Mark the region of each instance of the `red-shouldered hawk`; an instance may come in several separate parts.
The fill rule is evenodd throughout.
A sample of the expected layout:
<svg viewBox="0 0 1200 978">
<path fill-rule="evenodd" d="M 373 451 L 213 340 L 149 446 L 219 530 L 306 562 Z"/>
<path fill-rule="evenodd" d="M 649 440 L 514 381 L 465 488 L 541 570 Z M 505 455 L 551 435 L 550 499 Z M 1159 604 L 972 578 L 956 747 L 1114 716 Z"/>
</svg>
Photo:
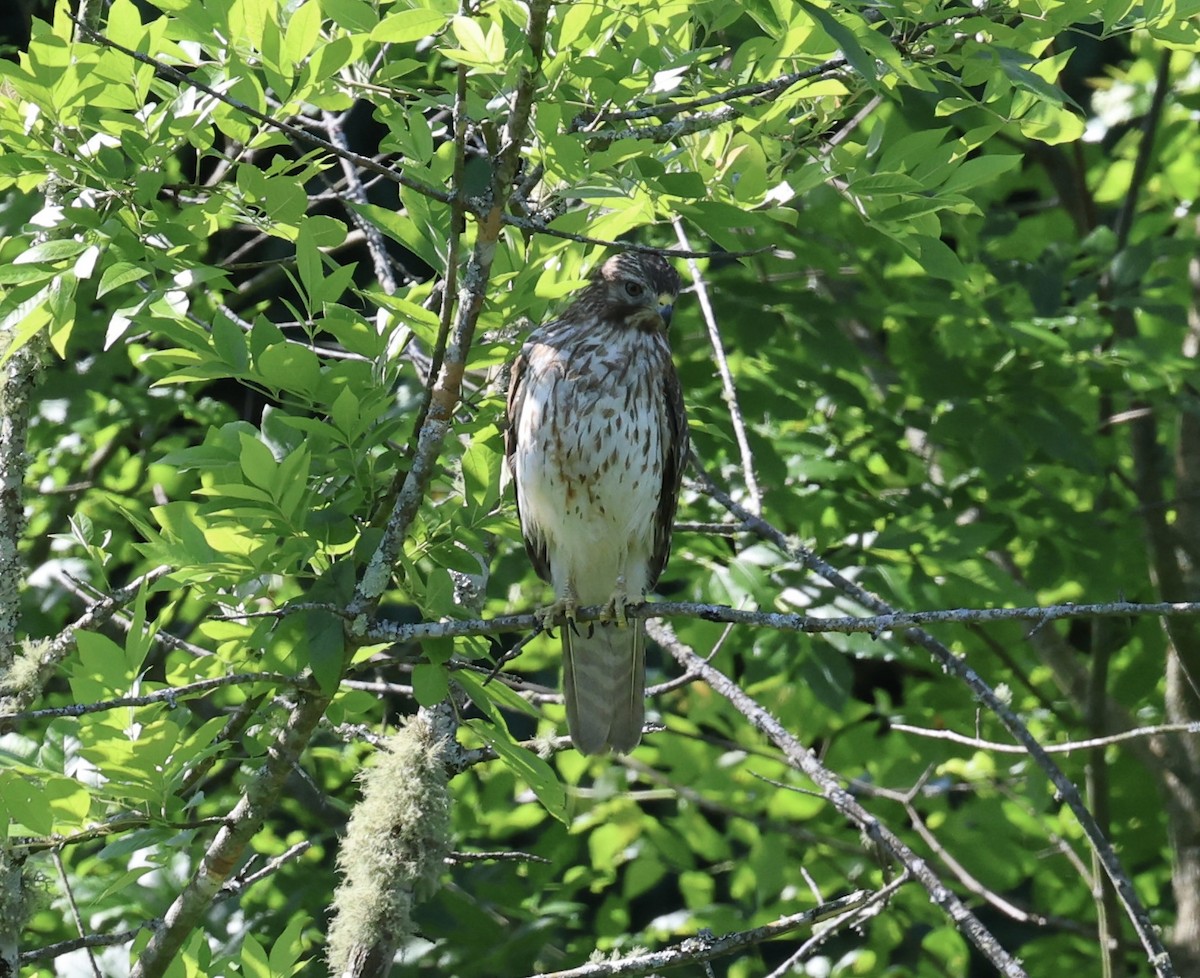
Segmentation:
<svg viewBox="0 0 1200 978">
<path fill-rule="evenodd" d="M 560 317 L 533 331 L 514 362 L 509 393 L 506 453 L 515 483 L 519 516 L 527 552 L 539 576 L 551 583 L 557 600 L 542 613 L 547 622 L 564 614 L 568 622 L 561 629 L 564 658 L 564 692 L 570 733 L 575 746 L 584 754 L 631 751 L 640 741 L 644 717 L 644 623 L 625 621 L 624 605 L 642 600 L 667 565 L 682 470 L 688 451 L 688 431 L 682 395 L 667 339 L 667 324 L 681 283 L 677 272 L 658 254 L 622 253 L 606 260 Z M 575 607 L 605 604 L 604 621 L 575 626 Z"/>
</svg>

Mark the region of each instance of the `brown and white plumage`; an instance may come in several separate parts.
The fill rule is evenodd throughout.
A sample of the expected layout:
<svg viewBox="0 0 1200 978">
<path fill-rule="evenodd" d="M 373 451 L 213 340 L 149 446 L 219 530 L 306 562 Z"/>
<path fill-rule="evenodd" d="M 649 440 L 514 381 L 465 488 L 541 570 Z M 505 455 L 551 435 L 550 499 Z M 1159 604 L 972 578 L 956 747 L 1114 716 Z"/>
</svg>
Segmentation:
<svg viewBox="0 0 1200 978">
<path fill-rule="evenodd" d="M 644 717 L 644 624 L 624 621 L 624 603 L 640 601 L 657 581 L 669 558 L 672 526 L 689 438 L 682 396 L 667 340 L 667 320 L 680 284 L 678 274 L 658 255 L 626 253 L 608 259 L 560 317 L 533 331 L 514 362 L 509 390 L 506 453 L 516 487 L 517 505 L 526 548 L 537 574 L 552 584 L 557 599 L 549 614 L 565 613 L 569 621 L 561 629 L 564 657 L 564 693 L 571 739 L 582 753 L 629 752 L 639 743 Z M 606 604 L 611 621 L 572 625 L 575 606 Z"/>
</svg>

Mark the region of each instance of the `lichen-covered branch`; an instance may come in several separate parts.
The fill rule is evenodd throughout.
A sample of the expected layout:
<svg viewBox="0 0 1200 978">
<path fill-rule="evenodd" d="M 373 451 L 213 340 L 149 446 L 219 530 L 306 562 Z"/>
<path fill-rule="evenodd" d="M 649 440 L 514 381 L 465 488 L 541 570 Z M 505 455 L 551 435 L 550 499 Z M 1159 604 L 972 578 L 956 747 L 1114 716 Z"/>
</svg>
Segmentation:
<svg viewBox="0 0 1200 978">
<path fill-rule="evenodd" d="M 1018 960 L 1008 953 L 982 923 L 942 881 L 932 868 L 881 821 L 865 809 L 829 770 L 772 715 L 730 679 L 678 639 L 668 626 L 651 622 L 647 632 L 687 671 L 696 674 L 780 749 L 791 766 L 806 775 L 839 812 L 859 828 L 867 839 L 892 857 L 926 889 L 932 902 L 945 912 L 960 932 L 975 945 L 1004 978 L 1027 978 Z"/>
<path fill-rule="evenodd" d="M 542 974 L 537 978 L 627 978 L 651 974 L 659 970 L 708 962 L 830 919 L 859 909 L 871 903 L 884 901 L 906 881 L 906 877 L 892 882 L 877 892 L 857 891 L 824 903 L 809 910 L 785 916 L 760 927 L 719 936 L 696 936 L 657 951 L 636 953 L 606 961 L 594 961 L 572 969 Z"/>
<path fill-rule="evenodd" d="M 161 566 L 150 571 L 92 605 L 74 622 L 52 639 L 34 643 L 25 643 L 0 675 L 0 732 L 6 729 L 12 715 L 24 710 L 38 698 L 61 662 L 75 648 L 75 636 L 81 630 L 94 628 L 115 616 L 123 606 L 134 600 L 142 588 L 167 574 L 171 568 Z"/>
<path fill-rule="evenodd" d="M 1169 954 L 1108 839 L 1100 829 L 1073 782 L 1066 776 L 1017 715 L 969 665 L 927 631 L 910 625 L 901 631 L 902 640 L 926 650 L 944 671 L 956 677 L 996 716 L 1048 777 L 1077 820 L 1118 894 L 1123 908 L 1131 921 L 1158 978 L 1174 978 L 1176 973 Z M 792 559 L 814 571 L 843 593 L 867 608 L 885 616 L 898 613 L 885 601 L 849 579 L 813 552 L 788 540 L 786 535 L 736 502 L 705 475 L 705 491 L 764 540 L 769 541 Z"/>
</svg>

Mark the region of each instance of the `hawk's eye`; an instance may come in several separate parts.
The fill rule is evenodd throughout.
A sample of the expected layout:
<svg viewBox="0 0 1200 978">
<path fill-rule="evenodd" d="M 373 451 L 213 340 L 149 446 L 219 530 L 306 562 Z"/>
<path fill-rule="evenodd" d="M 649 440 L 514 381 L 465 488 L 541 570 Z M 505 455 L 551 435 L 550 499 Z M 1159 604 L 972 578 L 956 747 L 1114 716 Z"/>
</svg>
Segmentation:
<svg viewBox="0 0 1200 978">
<path fill-rule="evenodd" d="M 634 281 L 627 281 L 624 285 L 625 293 L 632 298 L 638 298 L 643 294 L 644 288 L 641 283 Z"/>
</svg>

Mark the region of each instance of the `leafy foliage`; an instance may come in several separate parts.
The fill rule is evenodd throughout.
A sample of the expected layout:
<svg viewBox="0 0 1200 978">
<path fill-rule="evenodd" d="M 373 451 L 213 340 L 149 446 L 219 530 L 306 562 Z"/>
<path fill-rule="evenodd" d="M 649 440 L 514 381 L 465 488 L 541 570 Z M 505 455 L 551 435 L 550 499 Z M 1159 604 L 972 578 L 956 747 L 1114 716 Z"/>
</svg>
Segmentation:
<svg viewBox="0 0 1200 978">
<path fill-rule="evenodd" d="M 420 907 L 396 974 L 534 974 L 699 934 L 741 931 L 890 877 L 855 829 L 732 704 L 701 682 L 674 684 L 653 701 L 662 725 L 629 760 L 589 760 L 558 748 L 557 643 L 539 635 L 490 683 L 493 663 L 522 636 L 499 628 L 404 640 L 404 624 L 488 620 L 542 603 L 501 478 L 504 368 L 526 324 L 545 320 L 617 240 L 703 253 L 688 269 L 711 309 L 737 398 L 729 402 L 699 302 L 681 301 L 673 336 L 700 466 L 769 525 L 809 545 L 856 582 L 904 609 L 1195 599 L 1200 449 L 1196 442 L 1198 99 L 1196 5 L 1069 1 L 871 6 L 775 0 L 553 4 L 540 43 L 535 3 L 428 0 L 112 0 L 98 36 L 57 5 L 17 59 L 0 63 L 0 323 L 11 390 L 21 356 L 42 358 L 28 429 L 19 646 L 6 650 L 0 797 L 11 852 L 44 884 L 20 944 L 28 952 L 75 937 L 69 899 L 89 933 L 112 936 L 101 970 L 180 974 L 322 974 L 338 846 L 358 794 L 354 776 L 396 718 L 454 699 L 463 719 L 448 757 L 452 866 Z M 918 734 L 948 732 L 1007 742 L 1006 730 L 901 634 L 809 634 L 721 625 L 698 614 L 673 621 L 677 638 L 731 676 L 932 866 L 1029 974 L 1155 972 L 1095 876 L 1077 820 L 1030 757 Z M 994 685 L 1044 746 L 1199 717 L 1200 645 L 1190 618 L 942 626 L 939 635 Z M 1159 734 L 1056 756 L 1104 828 L 1182 975 L 1200 971 L 1199 896 L 1187 892 L 1200 822 L 1196 734 Z M 663 597 L 768 611 L 858 615 L 869 610 L 694 484 L 685 497 Z M 983 956 L 910 882 L 858 931 L 837 925 L 789 974 L 963 976 L 991 973 Z M 236 823 L 253 836 L 157 972 L 144 928 L 195 887 L 207 852 Z M 776 972 L 807 936 L 745 949 L 724 964 L 732 978 Z M 390 567 L 378 562 L 410 491 L 415 505 Z M 671 656 L 650 654 L 651 683 L 680 676 Z M 30 956 L 34 975 L 69 965 Z M 274 769 L 282 788 L 254 804 Z"/>
</svg>

